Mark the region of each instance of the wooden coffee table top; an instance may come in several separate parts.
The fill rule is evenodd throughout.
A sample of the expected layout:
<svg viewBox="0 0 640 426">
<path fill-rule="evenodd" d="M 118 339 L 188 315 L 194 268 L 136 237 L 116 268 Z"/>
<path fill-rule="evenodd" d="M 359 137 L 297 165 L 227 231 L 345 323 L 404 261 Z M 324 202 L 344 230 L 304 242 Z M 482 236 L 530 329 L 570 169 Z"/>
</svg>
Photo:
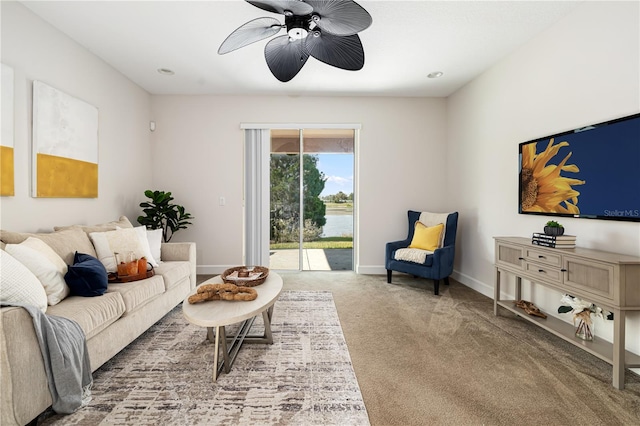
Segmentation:
<svg viewBox="0 0 640 426">
<path fill-rule="evenodd" d="M 204 327 L 216 327 L 234 324 L 256 316 L 267 309 L 274 304 L 281 292 L 283 287 L 283 282 L 281 276 L 271 271 L 263 284 L 253 287 L 259 295 L 254 301 L 230 301 L 222 300 L 201 302 L 197 304 L 190 304 L 187 298 L 197 292 L 197 288 L 190 292 L 183 302 L 183 314 L 188 321 L 196 325 Z M 219 284 L 223 282 L 220 276 L 216 276 L 200 284 Z"/>
</svg>

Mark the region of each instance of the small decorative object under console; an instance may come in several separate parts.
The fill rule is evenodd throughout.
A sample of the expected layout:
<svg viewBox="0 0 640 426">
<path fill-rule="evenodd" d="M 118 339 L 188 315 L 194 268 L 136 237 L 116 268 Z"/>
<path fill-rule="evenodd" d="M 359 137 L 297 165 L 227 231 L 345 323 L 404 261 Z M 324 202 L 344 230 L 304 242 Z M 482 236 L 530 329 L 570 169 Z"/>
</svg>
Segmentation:
<svg viewBox="0 0 640 426">
<path fill-rule="evenodd" d="M 640 258 L 632 256 L 576 247 L 571 249 L 561 250 L 532 244 L 531 239 L 519 237 L 495 237 L 495 264 L 496 272 L 494 292 L 494 314 L 498 316 L 498 307 L 504 308 L 613 365 L 613 386 L 618 389 L 624 389 L 624 380 L 625 368 L 640 368 L 640 355 L 634 354 L 625 350 L 625 321 L 626 313 L 632 311 L 640 311 Z M 609 343 L 597 337 L 590 341 L 576 337 L 576 329 L 573 325 L 552 316 L 545 318 L 524 314 L 514 303 L 521 300 L 522 279 L 554 289 L 560 292 L 584 299 L 605 308 L 613 314 L 613 342 Z M 514 274 L 516 278 L 515 300 L 500 300 L 501 272 Z"/>
</svg>

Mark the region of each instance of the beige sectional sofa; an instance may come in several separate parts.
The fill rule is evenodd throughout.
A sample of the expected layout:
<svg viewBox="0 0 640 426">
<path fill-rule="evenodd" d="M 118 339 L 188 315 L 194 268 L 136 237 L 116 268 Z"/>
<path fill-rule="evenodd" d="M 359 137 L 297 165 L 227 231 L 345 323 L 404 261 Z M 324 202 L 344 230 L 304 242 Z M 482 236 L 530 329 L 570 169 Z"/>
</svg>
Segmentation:
<svg viewBox="0 0 640 426">
<path fill-rule="evenodd" d="M 149 278 L 129 283 L 110 283 L 105 294 L 93 297 L 69 296 L 56 305 L 46 307 L 46 314 L 60 316 L 72 319 L 79 323 L 86 336 L 92 371 L 94 371 L 128 345 L 182 301 L 196 284 L 196 252 L 195 243 L 162 243 L 161 248 L 161 261 L 155 269 L 155 275 Z M 0 383 L 1 387 L 0 424 L 5 425 L 23 425 L 29 423 L 52 404 L 42 357 L 31 317 L 24 309 L 17 307 L 2 307 L 0 318 Z M 1 231 L 0 238 L 3 244 L 16 244 L 30 236 L 42 239 L 68 264 L 75 251 L 90 251 L 89 232 L 112 229 L 121 221 L 88 227 L 75 226 L 47 234 L 29 234 Z M 129 223 L 126 218 L 120 217 L 122 222 Z"/>
</svg>

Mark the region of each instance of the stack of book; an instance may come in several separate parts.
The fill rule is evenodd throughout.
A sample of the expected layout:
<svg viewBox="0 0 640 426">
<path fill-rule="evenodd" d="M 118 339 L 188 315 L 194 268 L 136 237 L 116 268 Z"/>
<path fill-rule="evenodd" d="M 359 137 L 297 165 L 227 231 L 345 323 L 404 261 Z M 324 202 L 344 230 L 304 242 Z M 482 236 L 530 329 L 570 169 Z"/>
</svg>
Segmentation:
<svg viewBox="0 0 640 426">
<path fill-rule="evenodd" d="M 576 236 L 572 235 L 565 235 L 557 236 L 547 235 L 543 233 L 533 233 L 532 244 L 542 246 L 556 248 L 576 248 Z"/>
</svg>

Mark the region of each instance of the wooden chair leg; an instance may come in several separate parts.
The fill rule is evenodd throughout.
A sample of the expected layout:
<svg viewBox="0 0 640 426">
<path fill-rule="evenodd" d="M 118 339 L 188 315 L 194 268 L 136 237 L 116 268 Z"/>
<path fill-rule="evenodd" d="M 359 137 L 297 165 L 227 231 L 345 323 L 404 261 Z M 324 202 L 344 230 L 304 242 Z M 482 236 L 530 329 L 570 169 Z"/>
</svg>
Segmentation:
<svg viewBox="0 0 640 426">
<path fill-rule="evenodd" d="M 439 280 L 434 280 L 434 295 L 439 295 Z"/>
<path fill-rule="evenodd" d="M 387 270 L 387 283 L 391 283 L 392 275 L 392 270 Z"/>
</svg>

